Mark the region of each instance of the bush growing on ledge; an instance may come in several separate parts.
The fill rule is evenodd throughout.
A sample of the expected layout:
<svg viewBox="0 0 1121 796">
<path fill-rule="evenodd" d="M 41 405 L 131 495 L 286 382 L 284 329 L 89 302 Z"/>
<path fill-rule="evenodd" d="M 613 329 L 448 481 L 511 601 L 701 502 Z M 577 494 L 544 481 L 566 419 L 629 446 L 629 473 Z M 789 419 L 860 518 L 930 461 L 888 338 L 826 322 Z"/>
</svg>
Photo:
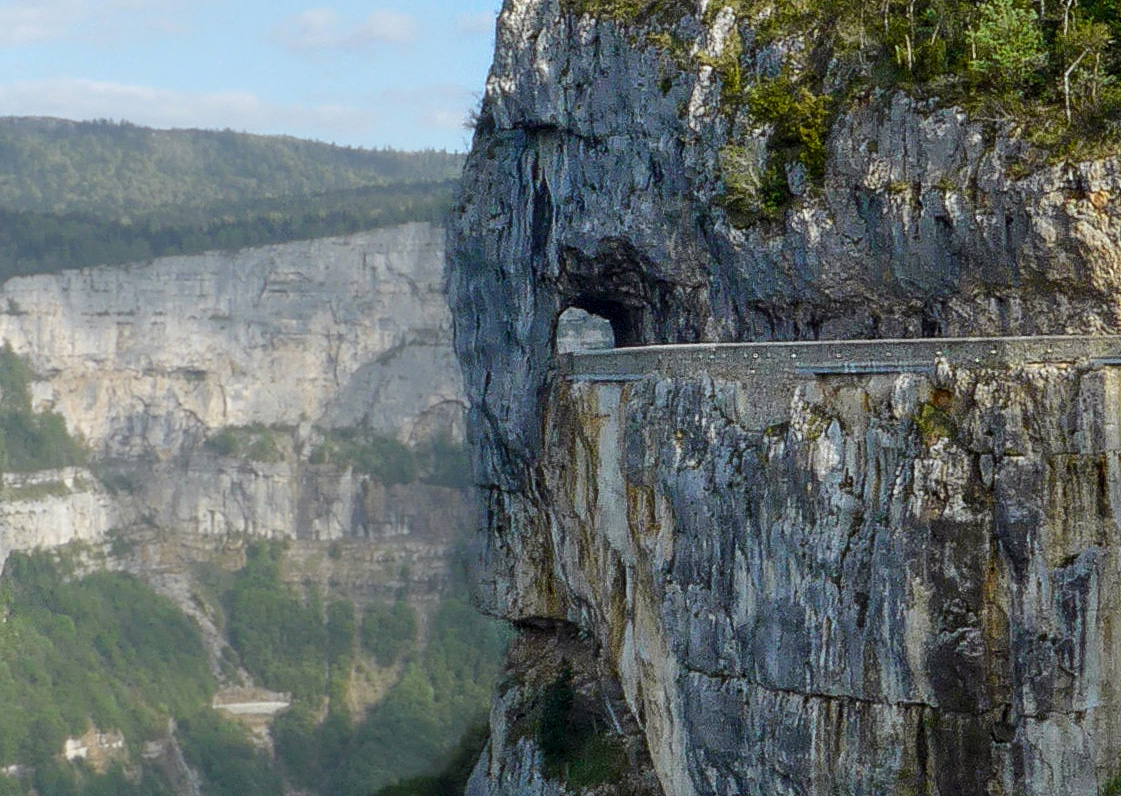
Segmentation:
<svg viewBox="0 0 1121 796">
<path fill-rule="evenodd" d="M 350 427 L 327 431 L 321 444 L 314 449 L 309 458 L 310 464 L 332 464 L 341 469 L 351 468 L 356 472 L 372 476 L 385 485 L 409 484 L 419 480 L 423 483 L 451 488 L 461 488 L 470 484 L 470 466 L 464 446 L 456 442 L 446 433 L 438 434 L 412 449 L 394 437 L 365 429 Z"/>
<path fill-rule="evenodd" d="M 87 458 L 84 446 L 71 436 L 62 417 L 54 412 L 34 413 L 31 406 L 30 387 L 34 375 L 25 361 L 14 353 L 6 343 L 0 351 L 0 470 L 7 471 L 24 472 L 65 467 L 84 464 Z"/>
<path fill-rule="evenodd" d="M 824 176 L 826 153 L 825 146 L 831 100 L 829 96 L 815 93 L 785 73 L 777 77 L 761 80 L 747 92 L 747 105 L 756 119 L 773 126 L 773 131 L 767 147 L 774 153 L 786 153 L 789 159 L 801 162 L 811 179 L 819 179 Z"/>
<path fill-rule="evenodd" d="M 282 454 L 276 438 L 279 428 L 271 428 L 258 423 L 245 426 L 233 426 L 225 427 L 204 442 L 204 448 L 213 454 L 224 457 L 239 457 L 265 463 L 274 463 L 282 460 Z"/>
<path fill-rule="evenodd" d="M 628 762 L 625 746 L 621 738 L 599 730 L 593 718 L 577 705 L 577 695 L 572 684 L 573 672 L 567 664 L 554 681 L 544 687 L 536 737 L 537 743 L 542 752 L 546 775 L 561 779 L 574 788 L 583 789 L 614 780 L 625 774 Z"/>
<path fill-rule="evenodd" d="M 670 23 L 688 11 L 687 5 L 678 0 L 562 0 L 562 6 L 571 13 L 590 15 L 594 17 L 611 19 L 617 22 L 631 24 L 647 19 L 654 19 L 663 23 Z"/>
<path fill-rule="evenodd" d="M 915 416 L 915 422 L 925 444 L 929 446 L 944 438 L 951 438 L 956 432 L 956 425 L 949 411 L 952 398 L 949 394 L 939 390 L 931 400 L 921 405 L 918 409 Z"/>
<path fill-rule="evenodd" d="M 417 461 L 412 451 L 394 437 L 363 429 L 349 428 L 328 430 L 323 441 L 312 453 L 309 460 L 313 464 L 332 464 L 342 469 L 351 468 L 357 472 L 373 476 L 386 485 L 413 483 L 417 477 Z"/>
<path fill-rule="evenodd" d="M 417 454 L 420 479 L 427 484 L 451 488 L 464 488 L 471 484 L 471 470 L 467 450 L 463 444 L 456 443 L 448 433 L 442 433 L 435 436 L 419 448 Z"/>
<path fill-rule="evenodd" d="M 575 694 L 572 684 L 573 673 L 570 666 L 566 666 L 556 679 L 545 687 L 542 697 L 542 708 L 537 731 L 537 742 L 543 754 L 546 771 L 556 776 L 567 762 L 571 762 L 583 740 L 584 728 L 577 726 L 573 714 L 575 703 Z"/>
</svg>

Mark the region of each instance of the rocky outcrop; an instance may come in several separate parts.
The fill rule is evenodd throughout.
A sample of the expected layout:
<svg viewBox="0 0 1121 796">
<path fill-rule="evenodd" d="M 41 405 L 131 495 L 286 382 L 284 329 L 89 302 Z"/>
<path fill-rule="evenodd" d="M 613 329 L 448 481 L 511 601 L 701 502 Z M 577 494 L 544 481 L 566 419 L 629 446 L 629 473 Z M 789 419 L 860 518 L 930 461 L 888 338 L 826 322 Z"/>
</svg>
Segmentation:
<svg viewBox="0 0 1121 796">
<path fill-rule="evenodd" d="M 113 498 L 112 494 L 86 469 L 76 467 L 23 474 L 8 473 L 2 476 L 3 485 L 0 489 L 0 567 L 12 551 L 58 547 L 75 541 L 101 543 L 112 529 L 121 527 L 129 515 Z"/>
<path fill-rule="evenodd" d="M 942 367 L 936 375 L 813 376 L 784 380 L 788 412 L 774 425 L 760 409 L 760 377 L 739 379 L 707 375 L 699 355 L 694 379 L 652 376 L 633 382 L 563 380 L 552 392 L 542 468 L 544 504 L 533 508 L 511 501 L 519 531 L 496 544 L 490 572 L 504 590 L 506 611 L 578 623 L 603 651 L 642 724 L 661 783 L 671 793 L 779 794 L 858 793 L 1089 793 L 1117 773 L 1121 742 L 1111 585 L 1117 567 L 1117 378 L 1114 368 L 1051 363 L 1000 368 Z"/>
<path fill-rule="evenodd" d="M 449 243 L 449 287 L 488 524 L 479 543 L 483 603 L 531 636 L 561 621 L 605 660 L 646 740 L 660 786 L 668 794 L 1090 793 L 1117 773 L 1119 754 L 1112 626 L 1116 561 L 1116 387 L 1109 367 L 1078 364 L 945 368 L 932 375 L 809 378 L 784 395 L 781 416 L 762 428 L 743 421 L 755 405 L 776 400 L 754 377 L 633 373 L 601 383 L 556 376 L 556 319 L 571 306 L 608 318 L 619 344 L 1105 332 L 1118 328 L 1121 263 L 1121 160 L 1051 165 L 1008 131 L 903 95 L 866 91 L 844 108 L 828 136 L 824 182 L 799 194 L 779 218 L 736 226 L 724 207 L 727 146 L 762 159 L 770 130 L 741 109 L 722 107 L 722 84 L 713 66 L 735 34 L 745 45 L 737 63 L 746 80 L 775 72 L 799 43 L 773 39 L 764 45 L 730 10 L 706 14 L 707 2 L 667 27 L 654 20 L 625 25 L 576 13 L 562 0 L 506 0 L 500 19 L 497 49 Z M 540 775 L 540 753 L 513 736 L 482 763 L 473 788 L 503 794 L 515 780 L 530 793 L 574 792 Z M 662 45 L 666 32 L 689 52 L 684 60 Z"/>
<path fill-rule="evenodd" d="M 721 84 L 710 65 L 736 28 L 749 44 L 755 35 L 724 11 L 706 26 L 699 11 L 682 18 L 673 31 L 701 55 L 685 67 L 647 40 L 648 28 L 630 28 L 565 11 L 562 0 L 509 0 L 500 17 L 497 47 L 451 238 L 451 298 L 475 427 L 485 436 L 483 481 L 508 487 L 518 483 L 519 458 L 534 454 L 556 318 L 573 305 L 610 319 L 620 343 L 1096 332 L 1116 328 L 1120 315 L 1118 301 L 1121 165 L 1118 160 L 1035 168 L 1019 178 L 1030 148 L 951 108 L 941 109 L 895 94 L 867 93 L 833 125 L 823 186 L 799 199 L 779 220 L 737 229 L 720 204 L 724 186 L 719 153 L 731 143 L 762 153 L 768 130 L 747 118 L 730 118 L 721 105 Z M 781 64 L 781 43 L 747 48 L 741 59 L 746 78 Z"/>
</svg>

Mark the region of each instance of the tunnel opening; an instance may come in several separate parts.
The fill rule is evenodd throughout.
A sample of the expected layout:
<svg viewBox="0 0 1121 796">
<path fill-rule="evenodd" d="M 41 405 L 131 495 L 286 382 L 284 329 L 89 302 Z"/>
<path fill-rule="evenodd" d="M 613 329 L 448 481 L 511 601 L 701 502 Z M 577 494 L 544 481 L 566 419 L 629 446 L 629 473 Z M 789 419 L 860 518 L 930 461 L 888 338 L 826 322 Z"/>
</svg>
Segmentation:
<svg viewBox="0 0 1121 796">
<path fill-rule="evenodd" d="M 593 255 L 574 248 L 565 248 L 562 253 L 557 283 L 560 310 L 577 309 L 609 323 L 613 347 L 620 348 L 665 343 L 693 342 L 699 339 L 704 323 L 703 286 L 683 284 L 665 277 L 665 268 L 644 255 L 628 242 L 620 239 L 605 239 L 599 243 Z"/>
</svg>

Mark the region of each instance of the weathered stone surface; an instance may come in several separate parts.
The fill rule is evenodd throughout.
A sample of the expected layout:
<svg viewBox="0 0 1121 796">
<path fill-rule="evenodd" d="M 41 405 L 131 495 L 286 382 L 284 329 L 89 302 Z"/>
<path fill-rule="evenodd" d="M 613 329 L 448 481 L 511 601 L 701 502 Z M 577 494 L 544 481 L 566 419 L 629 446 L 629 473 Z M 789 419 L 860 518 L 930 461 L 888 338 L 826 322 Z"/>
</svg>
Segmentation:
<svg viewBox="0 0 1121 796">
<path fill-rule="evenodd" d="M 550 395 L 539 503 L 507 496 L 512 527 L 535 535 L 508 533 L 491 550 L 490 564 L 507 616 L 531 623 L 546 617 L 578 623 L 609 656 L 633 715 L 642 719 L 655 768 L 666 792 L 707 794 L 1088 793 L 1116 772 L 1120 741 L 1117 660 L 1110 582 L 1117 576 L 1117 407 L 1121 375 L 1107 370 L 1041 364 L 1008 370 L 947 370 L 940 375 L 808 376 L 791 386 L 790 420 L 762 431 L 744 425 L 736 407 L 751 404 L 755 385 L 747 381 L 653 377 L 628 384 L 561 381 Z"/>
<path fill-rule="evenodd" d="M 89 471 L 81 467 L 23 474 L 3 474 L 0 492 L 0 568 L 13 551 L 56 547 L 76 541 L 101 542 L 110 530 L 119 527 L 129 515 Z"/>
<path fill-rule="evenodd" d="M 484 437 L 482 481 L 512 488 L 520 480 L 518 459 L 534 455 L 556 318 L 570 305 L 610 317 L 622 343 L 1098 332 L 1118 327 L 1121 272 L 1121 160 L 1037 168 L 1019 179 L 1012 176 L 1026 145 L 990 133 L 955 109 L 937 109 L 900 95 L 869 94 L 839 118 L 830 136 L 824 188 L 808 194 L 777 222 L 736 229 L 720 206 L 719 150 L 756 140 L 731 124 L 720 106 L 719 82 L 707 66 L 685 69 L 646 41 L 645 32 L 565 14 L 559 0 L 508 0 L 500 17 L 497 48 L 457 215 L 450 233 L 450 292 L 475 426 Z M 690 16 L 677 29 L 703 52 L 717 53 L 722 39 Z M 777 49 L 748 50 L 744 61 L 755 66 L 779 57 Z"/>
<path fill-rule="evenodd" d="M 1057 365 L 963 368 L 942 363 L 933 374 L 814 377 L 777 392 L 745 378 L 689 373 L 597 382 L 555 378 L 556 319 L 571 306 L 607 317 L 619 344 L 1113 332 L 1121 318 L 1121 159 L 1048 167 L 1010 134 L 901 94 L 867 93 L 841 113 L 828 140 L 824 184 L 805 191 L 780 220 L 737 229 L 721 207 L 720 150 L 731 143 L 760 155 L 768 130 L 722 109 L 719 80 L 701 56 L 686 64 L 651 45 L 650 30 L 565 13 L 561 0 L 507 0 L 460 206 L 449 234 L 449 286 L 488 526 L 479 542 L 483 602 L 495 613 L 532 626 L 543 619 L 572 622 L 607 656 L 646 739 L 661 787 L 669 794 L 1089 794 L 1116 773 L 1119 755 L 1115 620 L 1117 466 L 1117 377 L 1108 369 Z M 706 25 L 701 7 L 678 22 L 674 33 L 699 55 L 718 56 L 737 20 L 725 10 Z M 520 744 L 491 748 L 492 794 L 515 772 L 525 793 L 551 793 Z M 760 46 L 742 23 L 744 79 L 782 64 L 784 42 Z M 747 421 L 759 403 L 782 411 L 770 429 Z"/>
</svg>

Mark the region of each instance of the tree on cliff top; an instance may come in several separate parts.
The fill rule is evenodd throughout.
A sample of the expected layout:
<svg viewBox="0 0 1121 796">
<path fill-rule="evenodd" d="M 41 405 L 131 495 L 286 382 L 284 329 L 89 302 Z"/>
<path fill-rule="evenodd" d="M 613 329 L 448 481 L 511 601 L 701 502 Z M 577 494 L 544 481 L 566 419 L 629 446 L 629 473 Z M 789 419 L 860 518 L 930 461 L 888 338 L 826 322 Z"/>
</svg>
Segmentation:
<svg viewBox="0 0 1121 796">
<path fill-rule="evenodd" d="M 970 68 L 987 76 L 1002 90 L 1018 91 L 1034 80 L 1048 60 L 1037 16 L 1033 9 L 1020 6 L 1013 0 L 993 0 L 981 6 L 976 25 L 967 32 L 973 55 L 970 61 Z"/>
</svg>

